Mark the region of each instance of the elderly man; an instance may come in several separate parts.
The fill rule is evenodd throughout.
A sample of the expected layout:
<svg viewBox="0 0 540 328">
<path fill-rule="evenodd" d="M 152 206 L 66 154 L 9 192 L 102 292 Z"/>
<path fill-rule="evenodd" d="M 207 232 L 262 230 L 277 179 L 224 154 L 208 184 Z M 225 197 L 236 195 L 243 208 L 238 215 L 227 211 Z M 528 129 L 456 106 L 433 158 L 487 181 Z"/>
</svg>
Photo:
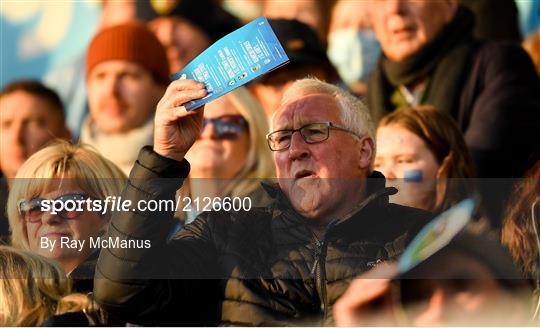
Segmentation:
<svg viewBox="0 0 540 328">
<path fill-rule="evenodd" d="M 216 319 L 223 324 L 245 325 L 332 324 L 332 305 L 346 288 L 351 278 L 381 262 L 399 255 L 409 238 L 430 217 L 426 212 L 389 203 L 387 196 L 396 192 L 395 188 L 385 188 L 383 175 L 371 170 L 374 154 L 373 127 L 367 108 L 357 99 L 336 87 L 317 80 L 306 79 L 295 82 L 286 94 L 273 119 L 273 131 L 267 136 L 269 146 L 273 152 L 279 184 L 265 187 L 274 200 L 268 207 L 231 211 L 205 212 L 170 241 L 166 241 L 174 212 L 129 211 L 114 214 L 107 235 L 113 238 L 149 239 L 152 247 L 141 249 L 103 249 L 99 261 L 95 284 L 95 295 L 98 302 L 112 314 L 136 323 L 216 324 Z M 158 106 L 155 119 L 154 146 L 143 148 L 131 173 L 131 179 L 122 197 L 134 200 L 172 200 L 183 179 L 187 177 L 190 167 L 184 156 L 201 132 L 203 109 L 187 112 L 181 104 L 206 94 L 204 86 L 194 81 L 180 80 L 172 82 Z"/>
<path fill-rule="evenodd" d="M 87 51 L 86 68 L 86 82 L 90 115 L 86 118 L 81 130 L 80 141 L 93 146 L 105 157 L 117 165 L 127 174 L 137 156 L 138 151 L 142 146 L 151 143 L 153 134 L 153 117 L 156 105 L 163 94 L 169 82 L 169 67 L 165 50 L 152 32 L 141 23 L 131 22 L 104 28 L 92 40 Z"/>
<path fill-rule="evenodd" d="M 529 166 L 533 164 L 540 139 L 538 124 L 540 120 L 540 82 L 529 57 L 519 46 L 509 43 L 480 41 L 473 39 L 474 17 L 468 9 L 460 7 L 457 0 L 430 1 L 426 0 L 381 0 L 371 2 L 371 14 L 373 26 L 384 53 L 368 84 L 368 105 L 376 121 L 399 106 L 413 107 L 419 104 L 430 104 L 452 116 L 460 126 L 481 177 L 520 177 Z"/>
</svg>

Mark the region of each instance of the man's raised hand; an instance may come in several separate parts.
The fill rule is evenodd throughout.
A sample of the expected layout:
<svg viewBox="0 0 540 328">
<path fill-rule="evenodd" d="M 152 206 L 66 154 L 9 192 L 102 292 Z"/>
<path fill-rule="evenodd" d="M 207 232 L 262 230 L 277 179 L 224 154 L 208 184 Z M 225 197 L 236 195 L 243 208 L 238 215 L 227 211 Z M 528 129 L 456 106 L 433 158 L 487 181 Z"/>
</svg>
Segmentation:
<svg viewBox="0 0 540 328">
<path fill-rule="evenodd" d="M 157 105 L 154 122 L 154 151 L 162 156 L 179 161 L 183 160 L 184 156 L 196 140 L 200 134 L 204 112 L 204 108 L 199 108 L 188 112 L 182 104 L 195 99 L 203 98 L 207 93 L 204 84 L 193 80 L 174 80 L 168 87 L 164 95 Z"/>
</svg>

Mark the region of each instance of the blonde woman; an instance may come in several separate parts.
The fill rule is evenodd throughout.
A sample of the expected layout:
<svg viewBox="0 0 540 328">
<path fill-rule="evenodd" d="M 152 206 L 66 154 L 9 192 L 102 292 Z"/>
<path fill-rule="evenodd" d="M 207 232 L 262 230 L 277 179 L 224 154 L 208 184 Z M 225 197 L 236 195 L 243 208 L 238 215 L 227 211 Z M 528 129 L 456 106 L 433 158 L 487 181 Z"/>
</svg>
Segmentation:
<svg viewBox="0 0 540 328">
<path fill-rule="evenodd" d="M 93 289 L 92 280 L 99 249 L 91 247 L 89 240 L 102 235 L 109 218 L 108 212 L 89 211 L 87 207 L 77 210 L 72 208 L 56 211 L 52 209 L 52 201 L 66 204 L 88 199 L 103 200 L 110 196 L 117 196 L 125 185 L 126 177 L 115 165 L 86 146 L 72 145 L 66 142 L 58 142 L 39 151 L 30 157 L 19 169 L 9 195 L 7 208 L 13 246 L 36 253 L 42 256 L 56 261 L 71 278 L 76 279 L 76 291 L 87 292 Z"/>
<path fill-rule="evenodd" d="M 205 107 L 204 119 L 200 137 L 186 155 L 191 167 L 189 183 L 185 183 L 181 191 L 181 195 L 192 200 L 198 199 L 200 204 L 193 203 L 192 211 L 184 212 L 179 216 L 195 217 L 205 197 L 220 199 L 224 197 L 251 197 L 253 207 L 265 201 L 264 193 L 260 188 L 260 179 L 274 178 L 275 174 L 271 154 L 266 144 L 265 135 L 268 131 L 268 123 L 263 110 L 255 99 L 246 88 L 241 87 L 223 97 L 208 103 Z"/>
<path fill-rule="evenodd" d="M 73 325 L 83 325 L 104 323 L 105 319 L 100 312 L 86 296 L 81 294 L 71 294 L 72 289 L 71 282 L 62 269 L 57 263 L 30 252 L 7 246 L 0 246 L 0 326 L 38 326 L 43 324 L 46 319 L 54 315 L 69 313 L 64 319 L 69 318 L 69 322 Z"/>
</svg>

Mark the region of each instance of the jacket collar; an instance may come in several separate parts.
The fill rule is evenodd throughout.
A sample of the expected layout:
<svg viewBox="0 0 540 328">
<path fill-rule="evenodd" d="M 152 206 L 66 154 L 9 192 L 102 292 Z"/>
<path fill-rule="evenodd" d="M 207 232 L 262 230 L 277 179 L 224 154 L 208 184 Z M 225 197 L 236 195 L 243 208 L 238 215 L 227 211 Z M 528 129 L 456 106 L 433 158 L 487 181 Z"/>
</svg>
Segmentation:
<svg viewBox="0 0 540 328">
<path fill-rule="evenodd" d="M 341 224 L 356 217 L 368 207 L 377 206 L 375 207 L 383 206 L 389 202 L 389 196 L 397 193 L 397 189 L 393 187 L 385 187 L 385 177 L 379 171 L 373 171 L 367 179 L 366 190 L 366 197 L 346 215 L 341 218 L 334 220 L 329 224 L 328 229 Z M 293 220 L 304 223 L 307 219 L 299 214 L 292 206 L 290 202 L 277 183 L 262 182 L 261 184 L 263 188 L 274 201 L 274 207 L 272 211 L 272 218 L 280 217 L 285 213 Z"/>
</svg>

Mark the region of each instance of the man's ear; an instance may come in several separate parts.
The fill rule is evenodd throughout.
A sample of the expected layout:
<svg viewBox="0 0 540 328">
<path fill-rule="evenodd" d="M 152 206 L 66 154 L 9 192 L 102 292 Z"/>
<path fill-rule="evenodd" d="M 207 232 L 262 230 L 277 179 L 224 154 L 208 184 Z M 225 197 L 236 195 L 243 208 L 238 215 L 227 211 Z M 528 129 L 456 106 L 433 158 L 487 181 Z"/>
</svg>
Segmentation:
<svg viewBox="0 0 540 328">
<path fill-rule="evenodd" d="M 360 140 L 360 158 L 359 165 L 360 163 L 360 168 L 365 169 L 371 168 L 370 167 L 373 158 L 375 154 L 375 144 L 372 138 L 368 136 L 366 136 Z"/>
</svg>

